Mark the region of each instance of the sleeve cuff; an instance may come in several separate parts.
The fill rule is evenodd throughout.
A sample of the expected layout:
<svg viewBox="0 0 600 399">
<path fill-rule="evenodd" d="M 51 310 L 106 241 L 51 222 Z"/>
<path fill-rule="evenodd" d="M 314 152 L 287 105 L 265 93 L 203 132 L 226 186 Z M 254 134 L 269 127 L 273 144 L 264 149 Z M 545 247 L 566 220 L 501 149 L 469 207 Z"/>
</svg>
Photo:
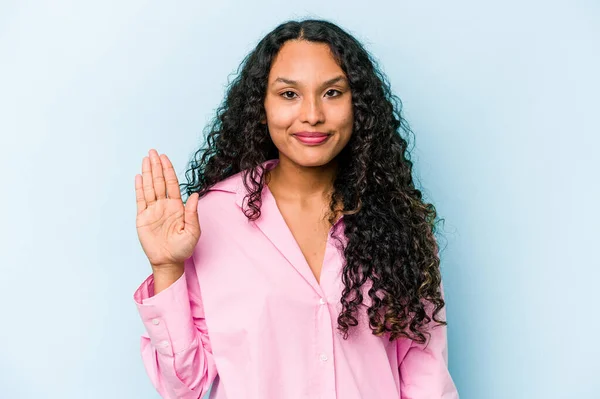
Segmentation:
<svg viewBox="0 0 600 399">
<path fill-rule="evenodd" d="M 170 286 L 154 296 L 154 278 L 151 274 L 134 293 L 134 298 L 137 308 L 152 344 L 160 354 L 172 356 L 189 348 L 192 344 L 195 336 L 194 325 L 191 315 L 191 308 L 188 293 L 186 277 L 185 273 Z"/>
</svg>

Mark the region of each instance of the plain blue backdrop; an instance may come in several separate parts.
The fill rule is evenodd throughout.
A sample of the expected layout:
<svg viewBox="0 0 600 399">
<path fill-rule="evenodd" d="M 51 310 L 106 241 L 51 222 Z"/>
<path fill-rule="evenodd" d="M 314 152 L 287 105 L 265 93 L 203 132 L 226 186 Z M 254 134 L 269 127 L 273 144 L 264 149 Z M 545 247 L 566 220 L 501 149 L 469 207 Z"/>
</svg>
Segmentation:
<svg viewBox="0 0 600 399">
<path fill-rule="evenodd" d="M 151 147 L 170 156 L 181 179 L 203 129 L 223 97 L 228 77 L 262 36 L 288 18 L 313 17 L 331 19 L 355 35 L 377 59 L 404 104 L 404 113 L 415 133 L 415 176 L 445 222 L 441 234 L 443 275 L 447 301 L 450 369 L 463 399 L 600 398 L 600 327 L 597 306 L 600 261 L 598 255 L 600 68 L 600 7 L 597 1 L 330 1 L 283 2 L 279 1 L 6 1 L 0 1 L 0 142 L 2 167 L 0 289 L 0 398 L 95 399 L 159 398 L 145 373 L 139 354 L 139 337 L 143 330 L 131 296 L 150 271 L 135 232 L 134 175 L 140 172 L 142 158 Z"/>
</svg>

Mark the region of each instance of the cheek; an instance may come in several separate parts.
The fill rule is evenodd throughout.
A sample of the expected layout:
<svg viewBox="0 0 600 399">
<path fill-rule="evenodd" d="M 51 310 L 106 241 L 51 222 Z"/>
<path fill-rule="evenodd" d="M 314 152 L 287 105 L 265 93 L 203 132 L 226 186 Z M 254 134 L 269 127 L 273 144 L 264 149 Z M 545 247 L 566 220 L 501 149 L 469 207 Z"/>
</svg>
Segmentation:
<svg viewBox="0 0 600 399">
<path fill-rule="evenodd" d="M 265 103 L 265 112 L 270 126 L 274 129 L 278 129 L 285 128 L 291 124 L 294 120 L 296 111 L 295 112 L 294 107 L 287 106 L 277 101 L 270 101 Z"/>
<path fill-rule="evenodd" d="M 336 124 L 343 133 L 348 134 L 352 132 L 354 120 L 352 104 L 348 104 L 350 105 L 338 109 L 335 115 Z"/>
<path fill-rule="evenodd" d="M 353 105 L 351 97 L 347 97 L 344 102 L 336 105 L 335 109 L 332 110 L 332 115 L 336 118 L 337 124 L 342 125 L 353 124 Z"/>
</svg>

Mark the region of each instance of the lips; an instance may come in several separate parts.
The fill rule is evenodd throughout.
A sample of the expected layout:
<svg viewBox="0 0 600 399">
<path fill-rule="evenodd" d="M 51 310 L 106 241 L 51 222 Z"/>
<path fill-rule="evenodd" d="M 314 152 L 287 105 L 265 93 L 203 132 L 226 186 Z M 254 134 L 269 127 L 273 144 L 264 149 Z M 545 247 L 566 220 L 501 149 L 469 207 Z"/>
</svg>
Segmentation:
<svg viewBox="0 0 600 399">
<path fill-rule="evenodd" d="M 322 132 L 299 132 L 292 135 L 297 139 L 297 140 L 303 144 L 308 145 L 318 145 L 323 143 L 329 139 L 330 135 Z"/>
<path fill-rule="evenodd" d="M 303 132 L 298 132 L 293 135 L 295 135 L 299 137 L 321 137 L 328 136 L 328 134 L 323 132 L 310 132 L 307 131 Z"/>
</svg>

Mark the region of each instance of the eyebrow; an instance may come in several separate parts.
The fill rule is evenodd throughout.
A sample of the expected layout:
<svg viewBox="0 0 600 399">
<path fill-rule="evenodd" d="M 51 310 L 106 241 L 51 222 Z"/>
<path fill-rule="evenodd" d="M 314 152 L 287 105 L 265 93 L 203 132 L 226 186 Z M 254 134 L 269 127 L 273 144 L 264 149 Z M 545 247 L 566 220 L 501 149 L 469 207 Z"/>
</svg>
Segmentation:
<svg viewBox="0 0 600 399">
<path fill-rule="evenodd" d="M 328 86 L 338 82 L 343 82 L 347 83 L 347 79 L 344 76 L 340 75 L 336 77 L 335 77 L 324 82 L 323 82 L 322 86 Z M 298 81 L 297 81 L 282 77 L 278 77 L 273 83 L 274 84 L 280 82 L 290 85 L 299 85 Z"/>
</svg>

